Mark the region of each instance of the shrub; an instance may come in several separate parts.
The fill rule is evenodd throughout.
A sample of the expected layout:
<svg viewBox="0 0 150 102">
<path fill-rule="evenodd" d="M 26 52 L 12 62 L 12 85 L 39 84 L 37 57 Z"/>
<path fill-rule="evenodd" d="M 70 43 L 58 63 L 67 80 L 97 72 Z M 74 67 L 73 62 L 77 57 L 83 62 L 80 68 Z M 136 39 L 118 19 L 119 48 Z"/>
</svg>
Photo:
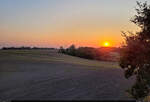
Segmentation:
<svg viewBox="0 0 150 102">
<path fill-rule="evenodd" d="M 136 81 L 132 87 L 128 91 L 135 99 L 139 100 L 143 100 L 144 98 L 145 97 L 149 95 L 150 89 L 150 5 L 147 5 L 147 2 L 143 3 L 137 2 L 137 4 L 139 7 L 137 10 L 136 8 L 137 14 L 131 21 L 137 25 L 141 28 L 141 31 L 138 32 L 134 34 L 130 32 L 128 36 L 126 33 L 123 33 L 123 35 L 125 39 L 125 43 L 122 45 L 120 62 L 120 66 L 124 69 L 125 77 L 128 78 L 132 76 L 136 76 Z"/>
</svg>

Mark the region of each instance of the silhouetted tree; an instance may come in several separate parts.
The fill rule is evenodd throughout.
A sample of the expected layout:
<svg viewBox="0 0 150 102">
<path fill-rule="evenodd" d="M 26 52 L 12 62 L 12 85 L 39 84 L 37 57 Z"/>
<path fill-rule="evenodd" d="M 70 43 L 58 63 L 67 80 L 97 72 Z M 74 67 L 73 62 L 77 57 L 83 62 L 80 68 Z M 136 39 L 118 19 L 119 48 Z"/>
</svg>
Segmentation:
<svg viewBox="0 0 150 102">
<path fill-rule="evenodd" d="M 70 55 L 75 56 L 76 52 L 76 50 L 75 45 L 71 45 L 70 47 L 66 49 L 67 53 Z"/>
<path fill-rule="evenodd" d="M 61 46 L 58 52 L 61 53 L 65 53 L 65 49 Z"/>
<path fill-rule="evenodd" d="M 122 45 L 120 62 L 120 66 L 124 69 L 125 77 L 128 78 L 132 76 L 136 76 L 136 80 L 133 86 L 128 91 L 134 98 L 138 100 L 143 101 L 144 98 L 149 95 L 150 89 L 150 5 L 147 4 L 147 2 L 143 3 L 139 2 L 137 2 L 138 8 L 136 9 L 137 13 L 131 21 L 132 22 L 139 26 L 141 30 L 138 32 L 137 32 L 134 34 L 130 32 L 127 34 L 123 32 L 123 36 L 125 37 L 125 43 Z"/>
</svg>

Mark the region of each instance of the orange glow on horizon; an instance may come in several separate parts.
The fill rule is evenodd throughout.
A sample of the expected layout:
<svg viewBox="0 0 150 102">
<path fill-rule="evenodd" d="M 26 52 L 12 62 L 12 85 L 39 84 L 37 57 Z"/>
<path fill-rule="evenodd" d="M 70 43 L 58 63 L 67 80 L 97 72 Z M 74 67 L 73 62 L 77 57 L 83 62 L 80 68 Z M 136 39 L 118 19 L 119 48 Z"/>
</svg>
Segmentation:
<svg viewBox="0 0 150 102">
<path fill-rule="evenodd" d="M 106 40 L 103 44 L 104 47 L 109 47 L 110 45 L 111 44 L 107 41 Z"/>
</svg>

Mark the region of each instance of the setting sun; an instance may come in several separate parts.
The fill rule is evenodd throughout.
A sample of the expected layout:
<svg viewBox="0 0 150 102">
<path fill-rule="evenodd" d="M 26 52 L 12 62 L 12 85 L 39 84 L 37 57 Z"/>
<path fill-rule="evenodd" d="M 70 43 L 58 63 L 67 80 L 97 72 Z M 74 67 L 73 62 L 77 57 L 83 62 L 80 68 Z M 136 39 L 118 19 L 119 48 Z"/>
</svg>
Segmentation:
<svg viewBox="0 0 150 102">
<path fill-rule="evenodd" d="M 104 42 L 103 46 L 105 47 L 109 47 L 110 45 L 110 43 L 108 42 Z"/>
</svg>

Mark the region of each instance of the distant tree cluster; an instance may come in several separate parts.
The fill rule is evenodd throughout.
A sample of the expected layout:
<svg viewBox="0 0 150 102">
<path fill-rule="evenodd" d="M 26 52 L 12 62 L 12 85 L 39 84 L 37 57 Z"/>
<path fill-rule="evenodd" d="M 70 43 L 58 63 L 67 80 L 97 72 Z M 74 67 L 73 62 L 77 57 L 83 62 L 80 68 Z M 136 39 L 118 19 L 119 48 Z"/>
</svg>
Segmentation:
<svg viewBox="0 0 150 102">
<path fill-rule="evenodd" d="M 136 76 L 136 80 L 133 86 L 128 91 L 134 98 L 141 101 L 142 102 L 145 97 L 150 95 L 150 5 L 147 4 L 147 2 L 143 3 L 137 2 L 137 4 L 139 8 L 136 9 L 137 13 L 131 21 L 135 24 L 140 27 L 141 31 L 137 32 L 134 34 L 130 32 L 128 36 L 126 33 L 123 33 L 123 34 L 125 38 L 125 43 L 122 45 L 120 62 L 120 66 L 124 69 L 125 77 L 128 78 L 132 76 Z"/>
<path fill-rule="evenodd" d="M 32 48 L 30 47 L 3 47 L 2 50 L 30 50 Z"/>
<path fill-rule="evenodd" d="M 45 48 L 33 47 L 27 47 L 21 46 L 23 47 L 3 47 L 2 50 L 29 50 L 36 49 L 34 50 L 38 49 L 41 50 L 45 50 L 48 49 L 46 50 L 51 49 L 56 49 L 54 48 Z"/>
<path fill-rule="evenodd" d="M 101 54 L 99 50 L 95 48 L 89 47 L 82 47 L 76 48 L 75 45 L 71 45 L 71 46 L 65 49 L 62 47 L 60 47 L 59 52 L 62 53 L 70 55 L 79 57 L 88 59 L 101 60 Z"/>
</svg>

